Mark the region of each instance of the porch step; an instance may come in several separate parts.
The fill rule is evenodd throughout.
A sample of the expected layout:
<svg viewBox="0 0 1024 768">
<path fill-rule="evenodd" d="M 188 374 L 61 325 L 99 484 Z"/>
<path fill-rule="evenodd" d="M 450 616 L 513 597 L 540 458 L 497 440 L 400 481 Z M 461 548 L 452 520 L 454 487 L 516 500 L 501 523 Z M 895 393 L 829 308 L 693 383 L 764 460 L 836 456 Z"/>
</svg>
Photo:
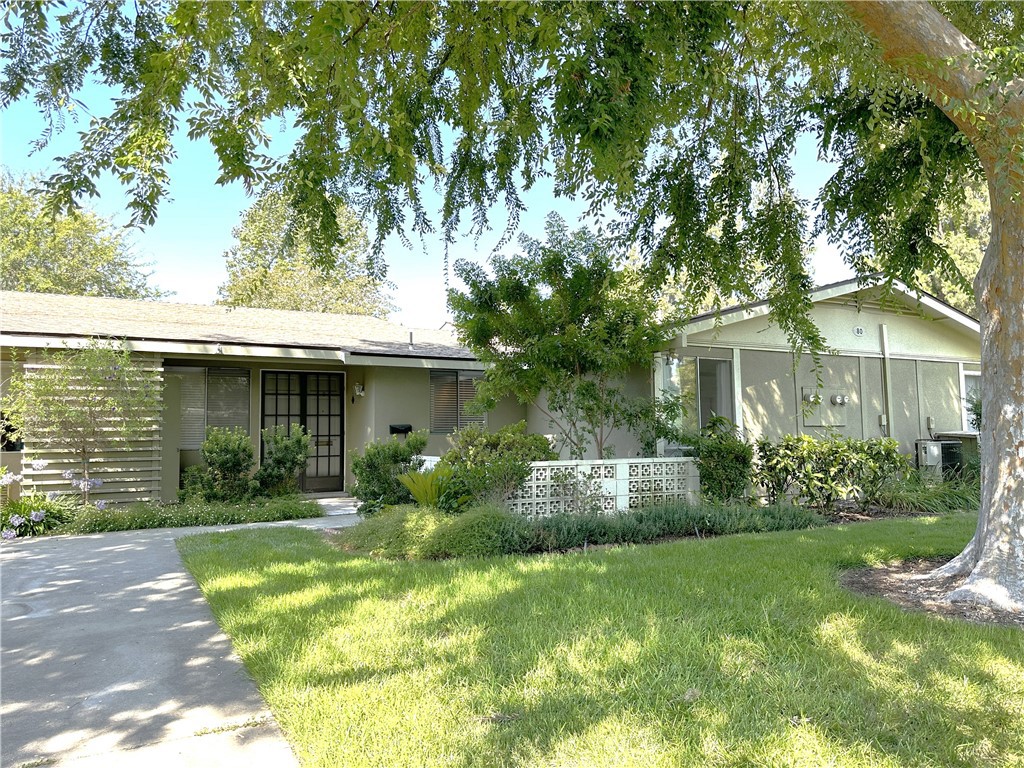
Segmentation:
<svg viewBox="0 0 1024 768">
<path fill-rule="evenodd" d="M 349 515 L 356 514 L 359 501 L 355 498 L 346 494 L 308 494 L 307 497 L 318 502 L 323 509 L 326 516 Z"/>
</svg>

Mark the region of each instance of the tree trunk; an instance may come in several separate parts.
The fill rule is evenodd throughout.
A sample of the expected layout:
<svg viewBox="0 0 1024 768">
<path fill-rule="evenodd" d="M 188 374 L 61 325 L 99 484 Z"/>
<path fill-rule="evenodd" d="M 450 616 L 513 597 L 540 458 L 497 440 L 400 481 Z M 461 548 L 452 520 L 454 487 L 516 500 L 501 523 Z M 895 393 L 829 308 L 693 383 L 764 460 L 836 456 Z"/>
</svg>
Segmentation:
<svg viewBox="0 0 1024 768">
<path fill-rule="evenodd" d="M 884 59 L 920 83 L 927 84 L 935 102 L 971 141 L 987 174 L 992 208 L 992 232 L 989 246 L 974 284 L 981 324 L 982 393 L 981 459 L 982 469 L 981 506 L 976 534 L 961 555 L 934 573 L 938 576 L 965 575 L 965 582 L 946 597 L 950 600 L 990 605 L 1024 612 L 1024 180 L 1024 159 L 1019 151 L 1024 135 L 1024 101 L 1020 79 L 1011 83 L 986 83 L 986 74 L 968 59 L 978 48 L 929 3 L 874 0 L 846 3 L 851 12 L 881 44 Z M 995 97 L 986 103 L 999 105 L 997 111 L 980 115 L 986 120 L 974 122 L 955 108 L 956 104 L 986 104 L 985 97 Z"/>
<path fill-rule="evenodd" d="M 969 574 L 964 584 L 948 596 L 950 600 L 988 604 L 1024 612 L 1024 305 L 1024 199 L 1014 200 L 1009 185 L 989 183 L 992 206 L 992 238 L 975 282 L 982 330 L 982 425 L 980 437 L 982 477 L 981 512 L 976 534 L 962 554 L 935 573 L 941 575 Z"/>
</svg>

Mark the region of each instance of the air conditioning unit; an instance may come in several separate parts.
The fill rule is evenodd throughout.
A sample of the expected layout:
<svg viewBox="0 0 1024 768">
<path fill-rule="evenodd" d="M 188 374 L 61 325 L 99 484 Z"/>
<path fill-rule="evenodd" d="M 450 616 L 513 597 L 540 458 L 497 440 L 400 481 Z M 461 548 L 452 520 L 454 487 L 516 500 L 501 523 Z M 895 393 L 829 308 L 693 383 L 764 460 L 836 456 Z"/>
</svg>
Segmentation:
<svg viewBox="0 0 1024 768">
<path fill-rule="evenodd" d="M 921 439 L 916 441 L 916 451 L 917 467 L 922 473 L 932 477 L 937 480 L 950 477 L 960 472 L 963 467 L 963 450 L 961 441 Z"/>
<path fill-rule="evenodd" d="M 941 443 L 941 469 L 943 477 L 947 479 L 958 476 L 962 473 L 964 466 L 964 457 L 962 441 L 944 440 Z"/>
</svg>

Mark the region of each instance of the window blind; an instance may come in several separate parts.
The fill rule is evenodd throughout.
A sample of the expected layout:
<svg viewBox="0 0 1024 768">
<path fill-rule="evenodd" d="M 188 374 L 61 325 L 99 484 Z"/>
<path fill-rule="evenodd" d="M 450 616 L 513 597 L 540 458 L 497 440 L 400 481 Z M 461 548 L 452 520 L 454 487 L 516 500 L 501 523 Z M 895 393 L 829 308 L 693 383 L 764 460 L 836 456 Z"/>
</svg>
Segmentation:
<svg viewBox="0 0 1024 768">
<path fill-rule="evenodd" d="M 211 368 L 207 370 L 207 390 L 206 409 L 207 427 L 241 428 L 249 433 L 249 403 L 250 377 L 247 369 Z"/>
<path fill-rule="evenodd" d="M 481 372 L 450 371 L 430 371 L 430 431 L 438 433 L 451 433 L 470 424 L 486 424 L 485 414 L 471 414 L 466 412 L 466 404 L 476 396 L 476 381 L 483 377 Z"/>
<path fill-rule="evenodd" d="M 458 428 L 459 400 L 458 371 L 430 371 L 430 432 L 447 433 L 453 432 Z"/>
<path fill-rule="evenodd" d="M 181 379 L 181 418 L 180 449 L 185 450 L 196 450 L 200 449 L 205 438 L 206 418 L 205 408 L 206 404 L 206 369 L 198 368 L 193 370 L 179 370 L 174 373 Z"/>
<path fill-rule="evenodd" d="M 471 424 L 483 425 L 487 422 L 484 414 L 471 414 L 466 412 L 466 405 L 476 396 L 476 382 L 482 378 L 482 374 L 474 372 L 458 372 L 458 393 L 459 429 Z"/>
</svg>

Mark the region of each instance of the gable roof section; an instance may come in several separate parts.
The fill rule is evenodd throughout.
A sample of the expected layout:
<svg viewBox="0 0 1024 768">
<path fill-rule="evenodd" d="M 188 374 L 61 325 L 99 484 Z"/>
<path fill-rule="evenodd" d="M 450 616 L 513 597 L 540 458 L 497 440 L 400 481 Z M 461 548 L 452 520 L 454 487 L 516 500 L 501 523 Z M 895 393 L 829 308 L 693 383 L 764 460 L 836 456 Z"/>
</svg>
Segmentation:
<svg viewBox="0 0 1024 768">
<path fill-rule="evenodd" d="M 297 358 L 303 350 L 357 355 L 474 361 L 473 353 L 459 344 L 453 333 L 445 330 L 411 329 L 375 317 L 145 301 L 109 298 L 14 292 L 0 292 L 0 329 L 5 343 L 15 346 L 32 338 L 72 339 L 94 337 L 120 338 L 130 342 L 144 342 L 155 351 L 165 344 L 173 352 L 183 343 L 203 346 L 218 345 L 271 350 L 293 350 Z"/>
<path fill-rule="evenodd" d="M 980 335 L 980 325 L 978 321 L 931 295 L 911 288 L 900 281 L 891 282 L 892 291 L 905 301 L 906 305 L 933 316 L 947 318 L 966 329 Z M 770 315 L 768 301 L 733 306 L 717 312 L 703 313 L 692 318 L 683 328 L 684 334 L 693 334 L 738 322 Z M 819 287 L 813 290 L 809 297 L 812 304 L 885 287 L 879 277 L 870 277 L 865 280 L 855 278 Z"/>
</svg>

